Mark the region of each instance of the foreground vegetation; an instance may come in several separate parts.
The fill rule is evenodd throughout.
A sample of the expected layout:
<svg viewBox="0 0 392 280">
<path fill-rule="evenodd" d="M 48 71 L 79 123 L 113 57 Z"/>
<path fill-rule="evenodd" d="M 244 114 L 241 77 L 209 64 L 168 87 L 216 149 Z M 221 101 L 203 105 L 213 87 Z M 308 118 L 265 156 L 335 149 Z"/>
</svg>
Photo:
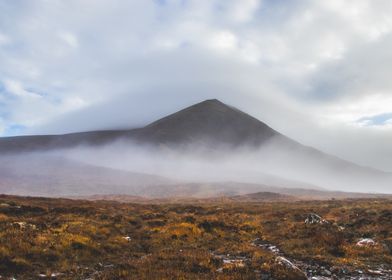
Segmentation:
<svg viewBox="0 0 392 280">
<path fill-rule="evenodd" d="M 355 279 L 361 275 L 366 275 L 375 279 L 387 279 L 392 265 L 392 203 L 389 199 L 293 202 L 201 204 L 158 204 L 154 205 L 118 203 L 114 202 L 0 196 L 0 276 L 4 279 L 10 278 L 23 279 L 51 278 L 62 279 L 305 279 L 311 276 L 323 276 L 339 279 Z M 311 213 L 317 214 L 325 219 L 304 223 Z M 361 246 L 356 243 L 363 238 L 371 238 L 375 243 Z"/>
</svg>

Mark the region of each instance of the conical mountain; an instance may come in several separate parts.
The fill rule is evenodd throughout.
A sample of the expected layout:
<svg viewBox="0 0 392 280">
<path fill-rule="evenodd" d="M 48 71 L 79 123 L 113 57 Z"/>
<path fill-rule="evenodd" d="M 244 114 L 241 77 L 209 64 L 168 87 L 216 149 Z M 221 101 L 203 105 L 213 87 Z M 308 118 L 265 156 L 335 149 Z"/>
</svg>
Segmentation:
<svg viewBox="0 0 392 280">
<path fill-rule="evenodd" d="M 280 134 L 262 122 L 247 114 L 233 107 L 227 105 L 215 99 L 207 100 L 189 107 L 156 121 L 145 127 L 138 132 L 139 138 L 145 140 L 159 143 L 172 144 L 184 144 L 203 143 L 234 146 L 245 145 L 259 145 L 273 137 Z"/>
<path fill-rule="evenodd" d="M 21 152 L 39 150 L 47 150 L 59 148 L 67 148 L 79 145 L 103 145 L 119 139 L 128 140 L 152 144 L 164 144 L 168 145 L 185 144 L 189 145 L 196 144 L 204 144 L 228 146 L 237 146 L 246 145 L 257 146 L 270 139 L 275 136 L 283 136 L 262 122 L 251 116 L 233 107 L 227 105 L 215 99 L 211 99 L 191 106 L 180 111 L 158 120 L 142 128 L 127 130 L 118 130 L 96 131 L 76 133 L 60 135 L 45 135 L 31 136 L 9 137 L 0 138 L 0 152 L 5 153 Z"/>
</svg>

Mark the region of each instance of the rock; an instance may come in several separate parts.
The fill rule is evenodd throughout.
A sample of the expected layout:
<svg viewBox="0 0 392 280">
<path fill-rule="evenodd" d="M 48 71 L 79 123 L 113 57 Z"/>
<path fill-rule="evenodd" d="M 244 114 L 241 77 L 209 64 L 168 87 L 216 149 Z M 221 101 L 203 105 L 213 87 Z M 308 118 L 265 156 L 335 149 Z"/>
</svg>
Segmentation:
<svg viewBox="0 0 392 280">
<path fill-rule="evenodd" d="M 276 262 L 279 264 L 291 269 L 300 269 L 296 266 L 290 261 L 284 257 L 280 256 L 276 258 Z"/>
<path fill-rule="evenodd" d="M 344 231 L 345 229 L 346 228 L 342 226 L 338 226 L 338 230 L 340 231 Z"/>
<path fill-rule="evenodd" d="M 297 267 L 299 266 L 297 266 L 287 259 L 284 257 L 280 256 L 275 259 L 275 260 L 278 264 L 283 266 L 287 269 L 291 270 L 300 271 L 302 272 L 302 270 Z"/>
<path fill-rule="evenodd" d="M 280 249 L 276 246 L 272 244 L 266 242 L 259 238 L 256 238 L 252 243 L 253 246 L 256 246 L 268 251 L 272 252 L 273 254 L 278 255 L 280 254 Z"/>
<path fill-rule="evenodd" d="M 371 247 L 376 245 L 377 244 L 373 239 L 369 238 L 365 238 L 360 240 L 359 240 L 356 245 L 362 247 Z"/>
<path fill-rule="evenodd" d="M 35 225 L 33 224 L 29 224 L 25 222 L 13 222 L 12 225 L 17 228 L 21 230 L 29 229 L 34 230 L 36 230 L 37 229 Z"/>
<path fill-rule="evenodd" d="M 326 224 L 330 223 L 328 221 L 324 219 L 320 216 L 314 213 L 310 213 L 307 217 L 305 221 L 305 224 Z"/>
<path fill-rule="evenodd" d="M 230 265 L 237 267 L 244 267 L 245 265 L 243 260 L 235 259 L 224 259 L 223 262 L 225 265 L 232 266 Z"/>
<path fill-rule="evenodd" d="M 15 222 L 12 224 L 22 230 L 23 229 L 27 228 L 26 227 L 26 222 Z"/>
<path fill-rule="evenodd" d="M 371 275 L 378 276 L 382 276 L 385 274 L 380 270 L 374 270 L 368 269 L 368 270 L 367 272 Z"/>
<path fill-rule="evenodd" d="M 239 256 L 231 256 L 230 254 L 222 255 L 211 253 L 211 254 L 214 258 L 221 259 L 223 263 L 222 270 L 229 270 L 239 268 L 244 268 L 246 265 L 246 261 L 249 261 L 249 259 L 245 257 Z"/>
<path fill-rule="evenodd" d="M 63 275 L 63 273 L 57 272 L 53 272 L 55 273 L 51 273 L 49 277 L 47 274 L 42 273 L 38 274 L 38 277 L 41 278 L 48 278 L 55 279 Z"/>
<path fill-rule="evenodd" d="M 274 267 L 272 273 L 274 277 L 274 279 L 279 279 L 306 280 L 308 279 L 305 273 L 290 261 L 286 258 L 281 256 L 277 256 L 275 260 L 276 265 L 275 269 Z"/>
</svg>

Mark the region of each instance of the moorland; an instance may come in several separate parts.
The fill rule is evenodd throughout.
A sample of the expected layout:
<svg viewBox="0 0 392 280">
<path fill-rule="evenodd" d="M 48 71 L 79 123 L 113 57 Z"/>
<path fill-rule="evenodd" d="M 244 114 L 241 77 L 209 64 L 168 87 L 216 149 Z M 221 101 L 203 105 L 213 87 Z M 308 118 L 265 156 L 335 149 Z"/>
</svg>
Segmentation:
<svg viewBox="0 0 392 280">
<path fill-rule="evenodd" d="M 243 202 L 239 201 L 184 203 L 180 201 L 150 204 L 146 203 L 123 203 L 112 201 L 93 201 L 56 198 L 39 198 L 1 195 L 0 200 L 0 276 L 4 279 L 184 279 L 390 279 L 392 266 L 392 201 L 387 199 L 353 199 L 314 201 Z"/>
</svg>

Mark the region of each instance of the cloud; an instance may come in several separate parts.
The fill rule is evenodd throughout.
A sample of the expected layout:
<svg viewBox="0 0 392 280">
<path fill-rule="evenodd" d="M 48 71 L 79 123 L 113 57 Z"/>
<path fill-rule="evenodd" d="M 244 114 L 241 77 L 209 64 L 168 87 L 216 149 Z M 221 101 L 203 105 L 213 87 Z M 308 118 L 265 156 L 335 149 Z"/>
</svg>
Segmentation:
<svg viewBox="0 0 392 280">
<path fill-rule="evenodd" d="M 227 17 L 231 20 L 242 23 L 247 22 L 253 19 L 256 12 L 260 7 L 262 1 L 258 0 L 245 0 L 240 2 L 236 1 L 229 1 L 228 0 L 229 4 L 226 3 L 227 7 Z"/>
<path fill-rule="evenodd" d="M 78 40 L 74 34 L 67 32 L 61 32 L 59 35 L 60 39 L 61 39 L 68 45 L 72 48 L 77 48 L 79 44 L 78 41 Z"/>
<path fill-rule="evenodd" d="M 15 80 L 5 79 L 3 82 L 4 90 L 9 93 L 19 97 L 24 97 L 37 98 L 41 97 L 40 95 L 34 92 L 26 90 L 22 85 L 21 83 Z"/>
<path fill-rule="evenodd" d="M 392 3 L 387 0 L 278 1 L 274 0 L 221 1 L 179 0 L 155 1 L 75 1 L 4 1 L 0 3 L 0 100 L 3 135 L 8 135 L 11 126 L 18 125 L 26 128 L 18 133 L 58 133 L 81 130 L 139 126 L 182 107 L 206 98 L 217 97 L 254 115 L 283 133 L 304 143 L 357 162 L 391 170 L 392 154 L 388 148 L 391 134 L 386 125 L 381 133 L 373 126 L 358 125 L 358 120 L 390 112 L 392 84 L 389 75 L 392 70 L 392 58 L 389 51 L 392 46 Z"/>
</svg>

